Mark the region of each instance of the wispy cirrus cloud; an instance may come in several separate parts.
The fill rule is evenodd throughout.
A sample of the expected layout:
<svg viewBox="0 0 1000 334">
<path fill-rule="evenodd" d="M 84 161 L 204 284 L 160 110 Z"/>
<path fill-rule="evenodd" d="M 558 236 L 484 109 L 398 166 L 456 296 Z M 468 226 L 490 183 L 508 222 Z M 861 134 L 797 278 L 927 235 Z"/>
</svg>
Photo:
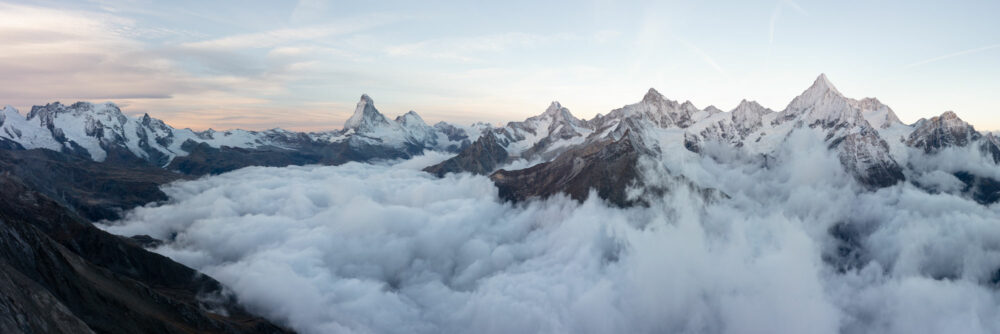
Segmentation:
<svg viewBox="0 0 1000 334">
<path fill-rule="evenodd" d="M 923 60 L 908 64 L 904 67 L 910 68 L 928 64 L 931 63 L 956 57 L 972 54 L 995 49 L 1000 49 L 1000 43 L 992 45 L 976 48 L 965 50 L 944 55 Z"/>
<path fill-rule="evenodd" d="M 777 22 L 782 14 L 782 9 L 784 6 L 788 6 L 792 8 L 797 12 L 802 15 L 807 15 L 807 13 L 798 3 L 793 0 L 783 0 L 776 4 L 772 12 L 769 21 L 769 45 L 773 45 L 775 38 L 775 33 Z"/>
<path fill-rule="evenodd" d="M 368 15 L 348 18 L 325 24 L 301 27 L 283 28 L 253 33 L 239 34 L 201 41 L 185 43 L 181 46 L 190 48 L 233 49 L 252 49 L 269 48 L 301 42 L 350 34 L 371 29 L 397 21 L 401 18 L 395 15 Z"/>
<path fill-rule="evenodd" d="M 567 33 L 545 34 L 534 34 L 518 32 L 504 33 L 470 37 L 433 39 L 412 43 L 390 46 L 384 50 L 389 56 L 411 56 L 468 62 L 475 62 L 482 61 L 482 55 L 490 53 L 505 52 L 517 49 L 531 48 L 551 43 L 583 40 L 580 36 Z"/>
<path fill-rule="evenodd" d="M 276 29 L 260 33 L 242 34 L 193 42 L 183 41 L 204 36 L 184 34 L 178 36 L 183 42 L 175 43 L 176 38 L 163 38 L 173 32 L 142 24 L 117 11 L 79 10 L 4 3 L 0 3 L 0 38 L 4 45 L 0 61 L 0 74 L 6 82 L 18 83 L 0 85 L 0 104 L 9 104 L 21 109 L 53 101 L 73 102 L 78 100 L 111 101 L 127 107 L 125 111 L 133 115 L 147 112 L 177 127 L 262 129 L 279 126 L 302 130 L 334 129 L 347 117 L 327 110 L 330 105 L 304 99 L 287 99 L 290 83 L 315 77 L 319 57 L 360 61 L 361 56 L 312 43 L 313 39 L 350 34 L 391 22 L 394 18 L 383 15 L 348 18 L 327 24 L 302 28 Z M 251 54 L 243 51 L 261 48 L 267 51 L 263 54 Z M 297 110 L 295 119 L 289 119 L 286 112 L 291 109 Z"/>
<path fill-rule="evenodd" d="M 728 78 L 729 76 L 727 72 L 712 56 L 707 53 L 702 49 L 696 45 L 684 39 L 675 36 L 675 39 L 694 53 L 717 72 L 722 75 Z"/>
</svg>

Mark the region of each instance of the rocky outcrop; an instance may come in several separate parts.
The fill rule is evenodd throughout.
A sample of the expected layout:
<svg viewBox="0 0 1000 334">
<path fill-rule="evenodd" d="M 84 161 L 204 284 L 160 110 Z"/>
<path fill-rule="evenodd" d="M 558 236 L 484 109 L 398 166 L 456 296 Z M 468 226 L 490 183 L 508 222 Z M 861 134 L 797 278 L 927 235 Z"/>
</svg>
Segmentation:
<svg viewBox="0 0 1000 334">
<path fill-rule="evenodd" d="M 640 154 L 631 136 L 625 135 L 620 140 L 607 139 L 581 146 L 565 152 L 550 162 L 542 163 L 526 169 L 509 171 L 499 170 L 490 176 L 498 188 L 500 197 L 512 201 L 522 201 L 534 198 L 544 198 L 563 192 L 574 199 L 581 201 L 586 200 L 592 188 L 602 199 L 619 206 L 628 206 L 638 203 L 637 199 L 628 198 L 627 187 L 640 185 L 639 171 L 637 165 Z"/>
<path fill-rule="evenodd" d="M 854 176 L 859 183 L 871 189 L 877 189 L 891 186 L 897 184 L 905 179 L 902 169 L 889 154 L 888 144 L 877 135 L 875 129 L 866 128 L 859 132 L 850 134 L 832 144 L 832 148 L 837 150 L 840 161 L 847 171 Z"/>
<path fill-rule="evenodd" d="M 980 147 L 980 151 L 985 155 L 991 158 L 995 164 L 1000 164 L 1000 138 L 997 138 L 994 134 L 990 133 L 983 138 L 985 139 Z"/>
<path fill-rule="evenodd" d="M 457 155 L 438 164 L 425 168 L 424 171 L 435 175 L 441 177 L 449 173 L 469 172 L 474 174 L 485 175 L 490 173 L 496 169 L 500 164 L 508 159 L 507 151 L 498 143 L 498 139 L 492 131 L 488 131 Z"/>
<path fill-rule="evenodd" d="M 32 190 L 9 172 L 0 174 L 0 279 L 25 288 L 19 293 L 5 294 L 0 306 L 11 312 L 0 317 L 0 326 L 16 326 L 12 332 L 36 332 L 33 328 L 46 327 L 42 332 L 88 332 L 80 327 L 80 321 L 96 333 L 282 333 L 287 331 L 246 312 L 232 298 L 227 296 L 218 282 L 160 255 L 148 252 L 133 242 L 101 231 L 46 196 Z"/>
<path fill-rule="evenodd" d="M 927 120 L 922 120 L 917 123 L 915 130 L 911 133 L 906 142 L 907 145 L 913 147 L 921 149 L 927 153 L 931 153 L 947 147 L 962 147 L 966 146 L 971 142 L 979 140 L 981 136 L 972 126 L 961 120 L 954 112 L 948 111 L 941 115 Z"/>
<path fill-rule="evenodd" d="M 0 332 L 13 334 L 18 333 L 94 333 L 91 329 L 45 288 L 13 268 L 4 261 L 0 260 L 0 295 L 5 298 L 0 298 Z"/>
<path fill-rule="evenodd" d="M 21 180 L 34 190 L 46 195 L 85 218 L 95 221 L 106 219 L 117 219 L 122 211 L 152 202 L 166 200 L 166 195 L 158 188 L 163 184 L 184 178 L 184 175 L 145 165 L 126 165 L 110 163 L 99 163 L 85 158 L 42 149 L 30 150 L 0 150 L 0 173 L 7 173 Z"/>
</svg>

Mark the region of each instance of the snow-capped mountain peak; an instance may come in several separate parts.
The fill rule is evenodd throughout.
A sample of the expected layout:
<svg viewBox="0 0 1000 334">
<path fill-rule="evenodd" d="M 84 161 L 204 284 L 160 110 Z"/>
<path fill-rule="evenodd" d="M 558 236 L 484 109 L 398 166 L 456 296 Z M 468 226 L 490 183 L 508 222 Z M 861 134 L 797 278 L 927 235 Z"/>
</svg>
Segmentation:
<svg viewBox="0 0 1000 334">
<path fill-rule="evenodd" d="M 892 109 L 875 98 L 866 98 L 856 102 L 866 120 L 874 127 L 884 129 L 897 125 L 903 125 Z"/>
<path fill-rule="evenodd" d="M 974 140 L 978 140 L 981 136 L 972 126 L 961 119 L 953 111 L 946 111 L 939 116 L 933 117 L 929 120 L 925 119 L 918 121 L 913 131 L 907 140 L 907 145 L 922 149 L 927 153 L 953 146 L 965 146 Z"/>
<path fill-rule="evenodd" d="M 763 115 L 773 113 L 773 111 L 762 106 L 756 102 L 743 99 L 737 107 L 731 112 L 733 124 L 739 132 L 741 136 L 745 136 L 750 132 L 759 128 L 762 124 Z"/>
<path fill-rule="evenodd" d="M 689 100 L 684 102 L 681 105 L 681 109 L 687 112 L 695 112 L 700 110 Z"/>
<path fill-rule="evenodd" d="M 537 117 L 552 119 L 552 126 L 563 124 L 568 124 L 574 126 L 582 126 L 582 121 L 574 116 L 569 109 L 564 107 L 557 101 L 553 101 L 543 114 Z"/>
<path fill-rule="evenodd" d="M 389 120 L 377 110 L 372 99 L 367 94 L 363 94 L 356 106 L 354 113 L 345 123 L 344 130 L 352 129 L 360 133 L 376 131 L 377 128 L 388 126 L 390 125 Z"/>
<path fill-rule="evenodd" d="M 809 89 L 809 90 L 824 91 L 830 91 L 838 95 L 842 95 L 824 73 L 821 73 L 817 78 Z"/>
<path fill-rule="evenodd" d="M 821 74 L 810 87 L 805 90 L 790 103 L 787 109 L 792 110 L 801 110 L 824 102 L 837 101 L 846 99 L 829 80 L 825 74 Z"/>
<path fill-rule="evenodd" d="M 779 122 L 798 120 L 802 121 L 809 126 L 822 126 L 822 128 L 868 126 L 867 122 L 862 115 L 858 102 L 843 96 L 828 79 L 825 74 L 821 74 L 808 89 L 795 98 L 791 102 L 782 113 Z"/>
<path fill-rule="evenodd" d="M 423 119 L 416 112 L 411 110 L 404 114 L 396 118 L 396 121 L 405 127 L 429 127 Z"/>
<path fill-rule="evenodd" d="M 549 106 L 543 114 L 544 115 L 557 115 L 565 109 L 558 101 L 552 101 Z"/>
<path fill-rule="evenodd" d="M 704 110 L 704 111 L 710 113 L 708 114 L 713 114 L 722 113 L 723 111 L 713 105 L 708 105 Z"/>
<path fill-rule="evenodd" d="M 22 117 L 18 111 L 13 107 L 9 105 L 7 105 L 1 110 L 0 111 L 0 125 L 1 127 L 4 123 L 7 117 Z"/>
<path fill-rule="evenodd" d="M 663 99 L 663 95 L 656 90 L 656 89 L 651 87 L 643 97 L 642 102 L 651 101 L 661 100 Z"/>
</svg>

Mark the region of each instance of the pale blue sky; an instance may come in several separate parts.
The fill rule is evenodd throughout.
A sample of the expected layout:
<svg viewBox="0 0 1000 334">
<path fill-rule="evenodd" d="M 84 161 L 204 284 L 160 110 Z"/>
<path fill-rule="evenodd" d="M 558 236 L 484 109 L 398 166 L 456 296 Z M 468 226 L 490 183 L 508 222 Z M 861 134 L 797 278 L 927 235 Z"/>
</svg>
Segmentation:
<svg viewBox="0 0 1000 334">
<path fill-rule="evenodd" d="M 952 110 L 981 129 L 1000 129 L 1000 1 L 650 1 L 646 2 L 596 1 L 581 2 L 493 1 L 352 2 L 315 0 L 291 1 L 34 1 L 0 2 L 0 76 L 7 84 L 0 86 L 0 102 L 21 108 L 50 101 L 108 100 L 120 103 L 131 113 L 148 112 L 176 126 L 202 128 L 284 128 L 310 130 L 339 128 L 362 93 L 371 94 L 380 110 L 391 117 L 413 109 L 429 120 L 506 122 L 541 113 L 550 101 L 557 100 L 585 119 L 638 100 L 652 86 L 670 98 L 730 110 L 744 97 L 779 111 L 820 73 L 826 73 L 843 94 L 856 98 L 875 96 L 892 107 L 906 123 Z"/>
</svg>

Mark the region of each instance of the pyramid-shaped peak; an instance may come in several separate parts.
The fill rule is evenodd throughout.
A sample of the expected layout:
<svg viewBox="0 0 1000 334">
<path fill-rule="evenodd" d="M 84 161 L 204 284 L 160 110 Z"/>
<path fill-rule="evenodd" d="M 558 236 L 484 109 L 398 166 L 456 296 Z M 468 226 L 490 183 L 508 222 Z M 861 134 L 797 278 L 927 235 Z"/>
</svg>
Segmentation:
<svg viewBox="0 0 1000 334">
<path fill-rule="evenodd" d="M 808 89 L 798 96 L 786 107 L 785 111 L 794 114 L 799 114 L 808 111 L 815 119 L 826 119 L 830 117 L 836 118 L 840 115 L 845 115 L 841 111 L 853 102 L 843 96 L 830 82 L 825 74 L 821 74 Z"/>
<path fill-rule="evenodd" d="M 579 120 L 571 113 L 569 109 L 563 106 L 557 101 L 553 101 L 542 115 L 552 116 L 556 121 L 562 120 L 566 120 L 574 122 Z"/>
<path fill-rule="evenodd" d="M 557 101 L 552 101 L 549 106 L 544 113 L 549 114 L 556 113 L 560 111 L 565 108 Z"/>
<path fill-rule="evenodd" d="M 529 118 L 531 120 L 551 119 L 553 125 L 567 123 L 575 125 L 579 125 L 581 121 L 572 114 L 569 109 L 563 106 L 557 101 L 553 101 L 544 112 L 540 115 Z"/>
<path fill-rule="evenodd" d="M 375 108 L 373 101 L 367 94 L 363 94 L 357 104 L 353 115 L 345 122 L 344 129 L 353 129 L 359 132 L 371 131 L 377 127 L 389 124 L 387 119 Z"/>
<path fill-rule="evenodd" d="M 664 96 L 655 89 L 653 88 L 649 88 L 649 89 L 643 98 L 643 101 L 650 101 L 663 100 Z"/>
<path fill-rule="evenodd" d="M 809 91 L 831 91 L 840 94 L 840 93 L 824 73 L 821 73 L 817 78 L 809 89 Z"/>
</svg>

